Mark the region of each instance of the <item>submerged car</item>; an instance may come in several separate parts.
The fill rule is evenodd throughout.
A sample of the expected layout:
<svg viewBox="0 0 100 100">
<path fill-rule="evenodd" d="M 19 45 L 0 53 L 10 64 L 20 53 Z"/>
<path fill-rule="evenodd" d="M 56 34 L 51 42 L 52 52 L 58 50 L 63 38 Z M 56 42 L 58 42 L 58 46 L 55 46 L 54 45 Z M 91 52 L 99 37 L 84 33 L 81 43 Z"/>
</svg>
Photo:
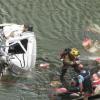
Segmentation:
<svg viewBox="0 0 100 100">
<path fill-rule="evenodd" d="M 31 69 L 35 67 L 36 57 L 36 38 L 34 32 L 30 31 L 25 31 L 27 32 L 22 32 L 24 33 L 20 36 L 18 36 L 11 38 L 7 39 L 2 36 L 2 33 L 1 36 L 1 41 L 0 56 L 0 63 L 4 63 L 5 64 L 7 69 L 9 69 L 10 72 L 18 75 L 21 75 L 27 72 L 33 70 Z M 4 68 L 3 67 L 3 65 L 1 69 L 4 69 L 5 69 L 5 65 Z"/>
</svg>

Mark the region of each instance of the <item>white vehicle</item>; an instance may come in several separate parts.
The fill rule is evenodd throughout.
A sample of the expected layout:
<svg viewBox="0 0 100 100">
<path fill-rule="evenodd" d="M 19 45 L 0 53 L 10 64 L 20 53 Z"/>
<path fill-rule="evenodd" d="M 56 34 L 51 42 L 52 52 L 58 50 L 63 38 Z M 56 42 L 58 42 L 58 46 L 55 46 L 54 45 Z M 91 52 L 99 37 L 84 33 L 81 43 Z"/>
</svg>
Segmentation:
<svg viewBox="0 0 100 100">
<path fill-rule="evenodd" d="M 11 38 L 7 39 L 3 38 L 1 38 L 1 42 L 3 42 L 3 45 L 1 45 L 1 50 L 0 48 L 1 57 L 0 55 L 1 62 L 3 61 L 11 72 L 15 74 L 22 75 L 22 74 L 32 70 L 32 68 L 36 67 L 35 66 L 36 58 L 36 38 L 34 32 L 28 31 L 26 32 L 24 32 L 20 35 L 22 36 L 18 36 Z"/>
</svg>

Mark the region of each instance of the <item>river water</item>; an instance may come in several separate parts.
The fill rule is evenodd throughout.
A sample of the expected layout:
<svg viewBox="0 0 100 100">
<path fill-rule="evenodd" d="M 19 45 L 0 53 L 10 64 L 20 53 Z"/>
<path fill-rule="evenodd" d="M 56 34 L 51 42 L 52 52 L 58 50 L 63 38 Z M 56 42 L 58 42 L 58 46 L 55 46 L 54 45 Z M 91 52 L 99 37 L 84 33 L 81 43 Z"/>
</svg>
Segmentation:
<svg viewBox="0 0 100 100">
<path fill-rule="evenodd" d="M 81 44 L 84 34 L 84 30 L 87 26 L 91 24 L 95 24 L 100 25 L 100 1 L 98 0 L 0 0 L 0 23 L 8 22 L 7 23 L 29 24 L 33 25 L 33 26 L 37 41 L 37 56 L 36 67 L 37 68 L 33 69 L 33 72 L 29 78 L 19 77 L 14 77 L 10 76 L 4 77 L 3 81 L 0 84 L 0 100 L 49 100 L 48 95 L 49 82 L 51 81 L 53 76 L 57 73 L 60 73 L 61 63 L 59 59 L 59 55 L 62 50 L 66 47 L 75 47 L 79 49 L 81 53 L 81 57 L 87 56 L 91 56 L 92 55 L 85 51 Z M 50 69 L 46 70 L 40 70 L 38 64 L 46 62 L 50 63 Z M 92 34 L 94 33 L 89 33 L 89 36 L 93 38 L 92 39 L 96 40 L 96 39 L 100 40 L 100 35 Z M 95 54 L 96 56 L 99 54 Z"/>
</svg>

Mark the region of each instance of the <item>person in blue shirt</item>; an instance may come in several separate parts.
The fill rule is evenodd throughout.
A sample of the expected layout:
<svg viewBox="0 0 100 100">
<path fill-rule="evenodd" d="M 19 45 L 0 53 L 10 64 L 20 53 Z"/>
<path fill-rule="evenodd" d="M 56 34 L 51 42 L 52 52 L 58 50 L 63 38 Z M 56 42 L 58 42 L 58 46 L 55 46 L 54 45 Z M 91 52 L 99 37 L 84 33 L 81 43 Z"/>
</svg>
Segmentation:
<svg viewBox="0 0 100 100">
<path fill-rule="evenodd" d="M 78 70 L 79 68 L 78 78 L 80 91 L 82 93 L 83 92 L 87 94 L 91 94 L 92 93 L 92 89 L 91 78 L 90 71 L 85 69 L 84 68 L 83 64 L 79 64 Z"/>
</svg>

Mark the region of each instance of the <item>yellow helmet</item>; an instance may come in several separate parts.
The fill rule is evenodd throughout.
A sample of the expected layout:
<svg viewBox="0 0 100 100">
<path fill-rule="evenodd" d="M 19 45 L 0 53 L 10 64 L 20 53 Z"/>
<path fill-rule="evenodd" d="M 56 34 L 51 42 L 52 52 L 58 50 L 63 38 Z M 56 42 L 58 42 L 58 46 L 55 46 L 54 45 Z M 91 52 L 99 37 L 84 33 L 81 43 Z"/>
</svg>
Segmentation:
<svg viewBox="0 0 100 100">
<path fill-rule="evenodd" d="M 80 54 L 78 49 L 74 48 L 72 48 L 70 52 L 71 55 L 76 57 L 77 56 L 81 55 Z"/>
</svg>

